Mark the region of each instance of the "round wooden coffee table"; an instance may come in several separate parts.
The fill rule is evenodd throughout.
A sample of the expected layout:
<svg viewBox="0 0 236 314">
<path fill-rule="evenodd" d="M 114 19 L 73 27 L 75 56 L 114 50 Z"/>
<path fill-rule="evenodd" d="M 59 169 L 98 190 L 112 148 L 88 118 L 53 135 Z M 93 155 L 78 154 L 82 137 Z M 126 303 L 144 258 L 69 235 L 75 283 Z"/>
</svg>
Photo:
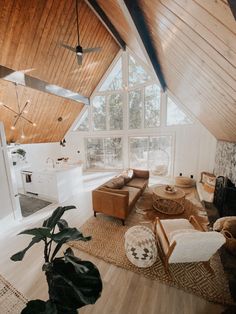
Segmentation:
<svg viewBox="0 0 236 314">
<path fill-rule="evenodd" d="M 165 186 L 160 186 L 153 189 L 153 207 L 157 210 L 163 213 L 170 215 L 174 215 L 183 213 L 184 209 L 185 196 L 185 192 L 183 190 L 175 188 L 175 192 L 174 193 L 170 193 L 165 190 Z"/>
</svg>

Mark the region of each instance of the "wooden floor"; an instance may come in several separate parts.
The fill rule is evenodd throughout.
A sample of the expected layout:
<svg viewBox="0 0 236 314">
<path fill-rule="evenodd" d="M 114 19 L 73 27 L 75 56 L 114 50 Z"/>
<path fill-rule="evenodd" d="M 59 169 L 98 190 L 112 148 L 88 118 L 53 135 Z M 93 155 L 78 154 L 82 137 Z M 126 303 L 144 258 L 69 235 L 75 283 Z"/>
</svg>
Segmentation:
<svg viewBox="0 0 236 314">
<path fill-rule="evenodd" d="M 83 259 L 87 259 L 95 263 L 101 272 L 103 283 L 103 288 L 102 295 L 95 305 L 90 305 L 83 308 L 78 312 L 82 314 L 167 314 L 221 314 L 224 308 L 220 305 L 208 302 L 201 298 L 173 287 L 170 287 L 157 281 L 153 281 L 134 273 L 106 263 L 96 258 L 85 253 L 75 250 L 76 255 Z M 16 234 L 22 230 L 34 226 L 40 226 L 41 223 L 55 207 L 55 205 L 48 205 L 50 206 L 26 218 L 20 223 L 15 223 L 11 228 L 0 235 L 1 239 L 0 244 L 0 266 L 1 274 L 29 299 L 47 299 L 47 288 L 46 281 L 41 269 L 43 263 L 42 254 L 42 246 L 39 244 L 35 245 L 26 255 L 23 261 L 14 263 L 10 260 L 10 256 L 26 246 L 30 240 L 30 236 L 23 235 L 17 236 Z M 90 186 L 88 189 L 85 184 L 82 192 L 78 193 L 77 197 L 71 198 L 66 204 L 75 204 L 79 209 L 74 209 L 69 212 L 65 213 L 64 218 L 68 221 L 71 226 L 79 227 L 92 215 Z"/>
</svg>

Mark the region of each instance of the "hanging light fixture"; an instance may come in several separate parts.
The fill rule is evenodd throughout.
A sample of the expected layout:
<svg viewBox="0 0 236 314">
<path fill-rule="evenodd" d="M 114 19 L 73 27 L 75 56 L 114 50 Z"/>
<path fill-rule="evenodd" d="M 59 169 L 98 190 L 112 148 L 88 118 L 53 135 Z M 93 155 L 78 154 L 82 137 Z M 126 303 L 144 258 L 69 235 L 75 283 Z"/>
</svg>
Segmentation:
<svg viewBox="0 0 236 314">
<path fill-rule="evenodd" d="M 25 115 L 23 115 L 28 113 L 28 108 L 31 102 L 29 101 L 31 100 L 27 100 L 22 109 L 20 107 L 19 97 L 17 87 L 17 83 L 14 83 L 15 87 L 16 97 L 17 107 L 17 111 L 6 105 L 2 102 L 0 102 L 0 105 L 13 113 L 14 113 L 14 117 L 15 119 L 12 125 L 11 124 L 11 129 L 13 132 L 16 128 L 16 126 L 20 120 L 23 121 L 25 121 L 29 123 L 33 126 L 35 127 L 36 125 L 36 123 L 28 119 Z M 23 126 L 22 128 L 22 132 L 21 137 L 22 139 L 25 138 L 25 135 L 23 131 Z"/>
<path fill-rule="evenodd" d="M 63 147 L 65 147 L 66 141 L 64 137 L 60 142 L 60 145 Z M 63 120 L 64 119 L 60 116 L 57 120 L 59 121 L 57 122 L 62 122 Z"/>
<path fill-rule="evenodd" d="M 0 105 L 7 109 L 13 113 L 14 113 L 14 117 L 15 119 L 13 123 L 10 128 L 13 132 L 16 128 L 16 126 L 20 120 L 23 121 L 25 121 L 35 127 L 36 125 L 36 123 L 28 119 L 25 115 L 23 115 L 28 113 L 28 108 L 31 103 L 30 100 L 27 100 L 22 109 L 20 108 L 19 97 L 17 87 L 17 83 L 14 83 L 15 87 L 16 97 L 17 103 L 17 107 L 18 111 L 16 111 L 10 107 L 1 102 L 0 101 Z M 22 131 L 21 138 L 24 139 L 25 137 L 25 135 L 23 131 L 23 127 L 22 126 Z"/>
</svg>

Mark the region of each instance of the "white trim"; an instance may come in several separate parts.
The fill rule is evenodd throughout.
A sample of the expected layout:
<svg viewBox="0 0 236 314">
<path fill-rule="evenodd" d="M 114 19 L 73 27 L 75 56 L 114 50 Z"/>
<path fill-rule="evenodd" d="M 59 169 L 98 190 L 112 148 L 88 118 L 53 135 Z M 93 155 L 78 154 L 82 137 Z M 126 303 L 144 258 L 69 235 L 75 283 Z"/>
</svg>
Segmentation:
<svg viewBox="0 0 236 314">
<path fill-rule="evenodd" d="M 4 165 L 6 173 L 9 195 L 11 203 L 11 207 L 12 213 L 11 213 L 6 217 L 11 217 L 12 214 L 14 218 L 14 219 L 18 220 L 22 219 L 22 215 L 21 210 L 18 193 L 17 188 L 17 186 L 13 165 L 11 162 L 11 155 L 10 151 L 7 151 L 7 149 L 5 133 L 3 122 L 0 122 L 0 148 L 2 152 L 1 152 L 3 155 Z"/>
</svg>

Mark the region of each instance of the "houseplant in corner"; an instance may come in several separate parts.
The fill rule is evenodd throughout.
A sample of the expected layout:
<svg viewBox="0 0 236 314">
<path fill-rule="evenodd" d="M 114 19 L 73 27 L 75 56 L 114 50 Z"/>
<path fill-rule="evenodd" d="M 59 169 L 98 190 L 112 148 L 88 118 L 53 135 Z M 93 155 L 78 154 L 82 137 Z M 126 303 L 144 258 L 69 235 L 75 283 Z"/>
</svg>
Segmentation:
<svg viewBox="0 0 236 314">
<path fill-rule="evenodd" d="M 94 264 L 88 261 L 83 261 L 75 256 L 71 248 L 67 248 L 61 258 L 56 256 L 63 244 L 69 241 L 74 240 L 89 241 L 92 237 L 84 237 L 82 233 L 76 228 L 70 228 L 65 220 L 61 218 L 65 211 L 75 208 L 75 206 L 68 206 L 64 207 L 59 207 L 54 211 L 50 217 L 43 222 L 43 226 L 39 228 L 35 228 L 22 231 L 21 233 L 34 236 L 28 246 L 23 250 L 13 255 L 10 260 L 17 261 L 21 261 L 29 248 L 40 241 L 44 241 L 44 258 L 45 262 L 42 269 L 45 273 L 48 285 L 49 301 L 35 300 L 29 301 L 21 313 L 26 314 L 78 314 L 77 309 L 88 304 L 94 304 L 101 294 L 102 288 L 102 283 L 99 271 Z"/>
</svg>

